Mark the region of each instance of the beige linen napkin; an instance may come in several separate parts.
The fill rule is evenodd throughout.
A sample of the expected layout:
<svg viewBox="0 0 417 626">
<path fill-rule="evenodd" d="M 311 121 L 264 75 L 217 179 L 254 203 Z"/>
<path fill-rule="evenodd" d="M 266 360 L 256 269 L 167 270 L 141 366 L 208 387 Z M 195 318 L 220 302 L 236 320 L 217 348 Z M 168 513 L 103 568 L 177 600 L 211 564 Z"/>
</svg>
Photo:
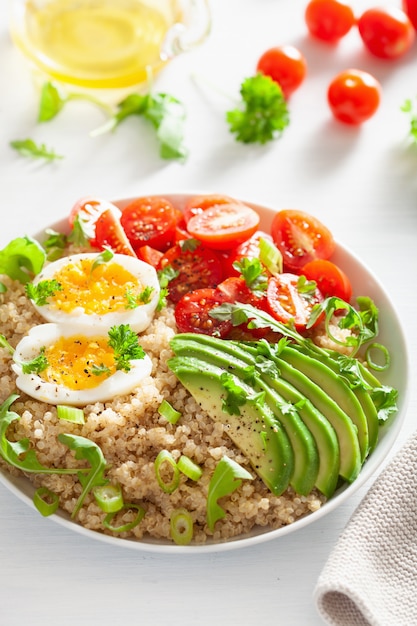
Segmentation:
<svg viewBox="0 0 417 626">
<path fill-rule="evenodd" d="M 318 611 L 327 624 L 334 626 L 417 626 L 417 434 L 414 434 L 378 477 L 352 516 L 325 565 L 315 588 L 314 597 Z"/>
</svg>

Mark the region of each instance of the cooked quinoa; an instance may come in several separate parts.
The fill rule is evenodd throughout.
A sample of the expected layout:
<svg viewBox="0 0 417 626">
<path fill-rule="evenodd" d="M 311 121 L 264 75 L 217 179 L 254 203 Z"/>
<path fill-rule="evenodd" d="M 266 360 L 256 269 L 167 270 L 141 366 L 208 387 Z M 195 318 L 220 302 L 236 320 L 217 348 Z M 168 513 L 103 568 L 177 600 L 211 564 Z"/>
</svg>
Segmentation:
<svg viewBox="0 0 417 626">
<path fill-rule="evenodd" d="M 167 361 L 173 354 L 168 345 L 176 330 L 172 306 L 156 314 L 148 329 L 140 335 L 140 343 L 153 361 L 152 374 L 143 380 L 134 393 L 116 398 L 112 402 L 90 404 L 84 408 L 85 424 L 79 425 L 58 419 L 55 406 L 36 401 L 21 392 L 11 408 L 22 418 L 12 423 L 6 435 L 11 442 L 28 437 L 41 464 L 50 467 L 82 467 L 69 448 L 58 441 L 59 433 L 69 433 L 88 438 L 100 446 L 109 467 L 106 475 L 112 483 L 122 485 L 124 501 L 143 505 L 146 512 L 143 520 L 130 531 L 116 535 L 125 538 L 170 540 L 170 514 L 175 508 L 184 507 L 191 513 L 194 523 L 193 543 L 202 544 L 209 540 L 219 542 L 251 532 L 256 526 L 275 530 L 319 509 L 326 498 L 316 490 L 307 496 L 297 495 L 290 487 L 279 497 L 272 494 L 254 472 L 248 461 L 230 439 L 222 424 L 215 422 L 204 412 L 167 367 Z M 6 277 L 1 277 L 8 290 L 0 298 L 0 331 L 14 348 L 32 326 L 45 322 L 28 302 L 23 285 Z M 252 473 L 253 480 L 243 480 L 238 490 L 219 502 L 227 514 L 216 523 L 214 533 L 208 528 L 206 520 L 206 505 L 209 482 L 216 466 L 225 454 Z M 196 482 L 181 474 L 179 488 L 170 494 L 164 492 L 158 484 L 154 467 L 155 458 L 162 449 L 170 451 L 176 461 L 182 454 L 189 457 L 203 469 L 202 477 Z M 70 515 L 83 488 L 76 475 L 42 474 L 26 474 L 36 487 L 45 486 L 58 495 L 62 509 Z M 76 523 L 98 532 L 112 534 L 103 527 L 104 514 L 90 492 L 75 519 Z M 11 369 L 12 357 L 5 348 L 0 348 L 0 403 L 16 392 L 15 375 Z M 182 415 L 174 426 L 157 411 L 164 398 Z M 118 516 L 118 524 L 127 523 L 135 517 L 135 511 L 127 509 Z M 21 475 L 20 471 L 6 464 L 0 457 L 0 469 L 15 475 Z"/>
</svg>

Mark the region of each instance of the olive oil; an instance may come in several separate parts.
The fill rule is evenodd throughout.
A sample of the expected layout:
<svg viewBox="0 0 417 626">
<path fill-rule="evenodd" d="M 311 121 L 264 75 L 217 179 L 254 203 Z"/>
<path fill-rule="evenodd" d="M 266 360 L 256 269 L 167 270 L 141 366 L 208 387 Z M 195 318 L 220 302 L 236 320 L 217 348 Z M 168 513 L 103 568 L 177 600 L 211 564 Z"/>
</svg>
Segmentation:
<svg viewBox="0 0 417 626">
<path fill-rule="evenodd" d="M 53 0 L 46 2 L 35 0 L 26 0 L 19 28 L 12 28 L 12 35 L 17 45 L 40 71 L 52 79 L 86 88 L 125 88 L 145 81 L 149 70 L 156 71 L 164 64 L 160 54 L 163 41 L 176 16 L 164 14 L 156 2 L 149 6 L 139 0 L 93 0 L 87 1 L 67 0 Z"/>
</svg>

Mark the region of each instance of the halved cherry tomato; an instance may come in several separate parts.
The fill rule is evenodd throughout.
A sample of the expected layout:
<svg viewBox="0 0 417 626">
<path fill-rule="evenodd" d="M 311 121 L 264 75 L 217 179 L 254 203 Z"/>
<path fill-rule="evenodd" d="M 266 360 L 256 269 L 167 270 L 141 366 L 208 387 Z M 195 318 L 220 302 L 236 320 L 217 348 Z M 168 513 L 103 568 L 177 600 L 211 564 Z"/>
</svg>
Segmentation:
<svg viewBox="0 0 417 626">
<path fill-rule="evenodd" d="M 331 232 L 316 218 L 302 211 L 286 209 L 275 214 L 271 227 L 272 238 L 283 256 L 284 267 L 297 273 L 307 262 L 317 258 L 329 258 L 335 249 L 335 243 Z"/>
<path fill-rule="evenodd" d="M 115 215 L 120 217 L 121 213 L 120 209 L 110 202 L 100 198 L 87 196 L 79 199 L 72 208 L 69 215 L 69 223 L 72 228 L 77 217 L 82 221 L 83 229 L 89 240 L 91 245 L 95 246 L 95 226 L 98 219 L 101 214 L 108 209 L 112 209 Z"/>
<path fill-rule="evenodd" d="M 308 263 L 302 268 L 301 273 L 310 281 L 315 281 L 320 291 L 325 298 L 334 296 L 340 298 L 346 302 L 350 302 L 352 295 L 352 286 L 348 277 L 339 267 L 329 260 L 316 259 Z"/>
<path fill-rule="evenodd" d="M 338 0 L 311 0 L 307 5 L 305 12 L 305 19 L 307 27 L 311 35 L 321 40 L 331 43 L 335 43 L 347 34 L 355 24 L 355 18 L 354 13 L 350 5 L 345 2 Z"/>
<path fill-rule="evenodd" d="M 379 58 L 386 59 L 395 59 L 406 53 L 411 47 L 415 38 L 415 32 L 412 24 L 406 13 L 397 7 L 388 7 L 386 8 L 375 8 L 366 10 L 360 17 L 358 21 L 358 29 L 361 37 L 366 47 L 370 53 Z"/>
<path fill-rule="evenodd" d="M 139 259 L 140 259 L 158 269 L 163 254 L 162 252 L 151 247 L 151 246 L 146 245 L 136 249 L 136 253 Z"/>
<path fill-rule="evenodd" d="M 188 232 L 194 237 L 204 243 L 211 248 L 219 250 L 229 249 L 247 240 L 258 229 L 260 218 L 256 211 L 245 205 L 240 203 L 231 203 L 218 205 L 208 208 L 204 211 L 191 217 L 187 225 Z"/>
<path fill-rule="evenodd" d="M 149 245 L 154 248 L 163 251 L 167 250 L 175 241 L 175 231 L 178 218 L 178 214 L 172 203 L 168 200 L 162 197 L 141 197 L 136 199 L 123 209 L 121 219 L 121 223 L 132 246 L 135 250 L 144 245 Z"/>
<path fill-rule="evenodd" d="M 340 73 L 332 80 L 329 86 L 327 96 L 328 102 L 333 115 L 336 119 L 346 124 L 357 125 L 361 124 L 373 116 L 379 107 L 381 95 L 381 88 L 379 82 L 369 73 L 359 70 L 352 69 Z"/>
<path fill-rule="evenodd" d="M 251 237 L 238 246 L 224 253 L 223 258 L 223 267 L 225 276 L 240 276 L 240 273 L 233 267 L 233 263 L 241 261 L 244 258 L 252 259 L 260 257 L 260 240 L 263 239 L 272 242 L 272 237 L 267 233 L 258 229 Z"/>
<path fill-rule="evenodd" d="M 404 10 L 408 16 L 415 30 L 417 30 L 417 0 L 403 0 L 402 5 Z"/>
<path fill-rule="evenodd" d="M 232 303 L 238 302 L 251 305 L 262 310 L 267 311 L 267 301 L 265 293 L 257 294 L 250 289 L 242 276 L 231 276 L 218 285 L 217 290 L 224 296 L 226 301 Z M 239 339 L 245 338 L 250 339 L 259 339 L 266 336 L 270 331 L 266 328 L 252 329 L 248 327 L 249 322 L 240 325 L 230 331 Z"/>
<path fill-rule="evenodd" d="M 168 287 L 168 297 L 173 302 L 178 302 L 184 294 L 197 289 L 206 287 L 215 288 L 223 277 L 223 270 L 221 261 L 215 251 L 211 250 L 196 242 L 191 242 L 198 245 L 192 246 L 177 244 L 168 250 L 162 257 L 159 264 L 160 269 L 170 266 L 178 272 L 178 276 L 170 281 Z"/>
<path fill-rule="evenodd" d="M 210 316 L 210 311 L 214 308 L 224 303 L 225 299 L 218 290 L 209 288 L 198 289 L 184 295 L 176 305 L 174 315 L 179 332 L 192 332 L 209 335 L 214 335 L 222 338 L 226 337 L 232 328 L 232 323 L 226 319 L 226 321 L 218 320 Z"/>
<path fill-rule="evenodd" d="M 95 238 L 98 246 L 101 250 L 108 246 L 114 253 L 129 255 L 130 256 L 136 256 L 134 251 L 120 223 L 120 220 L 117 214 L 111 209 L 106 209 L 98 218 L 95 227 Z"/>
<path fill-rule="evenodd" d="M 300 331 L 304 330 L 310 317 L 313 306 L 324 299 L 317 288 L 313 293 L 304 294 L 299 291 L 298 286 L 299 276 L 291 273 L 284 273 L 277 276 L 271 277 L 268 282 L 267 295 L 267 307 L 270 313 L 274 318 L 283 323 L 293 323 L 296 328 Z"/>
<path fill-rule="evenodd" d="M 195 196 L 188 200 L 183 210 L 183 214 L 185 222 L 188 223 L 189 219 L 195 215 L 201 213 L 207 209 L 217 205 L 238 203 L 240 202 L 226 195 L 214 194 L 203 195 Z"/>
<path fill-rule="evenodd" d="M 262 54 L 257 63 L 257 71 L 272 78 L 281 87 L 283 94 L 286 99 L 303 83 L 307 70 L 307 64 L 303 55 L 298 49 L 291 45 L 284 45 L 271 48 L 267 50 Z"/>
</svg>

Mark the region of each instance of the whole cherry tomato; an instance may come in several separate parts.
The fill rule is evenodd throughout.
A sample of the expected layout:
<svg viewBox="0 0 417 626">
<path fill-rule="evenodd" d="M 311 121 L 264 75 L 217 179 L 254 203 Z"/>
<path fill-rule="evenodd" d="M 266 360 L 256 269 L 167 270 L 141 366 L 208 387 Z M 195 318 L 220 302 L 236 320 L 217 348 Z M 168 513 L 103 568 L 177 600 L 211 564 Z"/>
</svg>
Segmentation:
<svg viewBox="0 0 417 626">
<path fill-rule="evenodd" d="M 331 43 L 337 42 L 349 32 L 355 23 L 355 18 L 354 13 L 350 5 L 345 2 L 338 0 L 311 0 L 307 5 L 305 12 L 305 19 L 307 27 L 311 35 L 321 40 Z"/>
<path fill-rule="evenodd" d="M 415 31 L 411 22 L 406 13 L 396 7 L 389 7 L 385 8 L 376 8 L 365 11 L 358 20 L 358 27 L 360 35 L 366 47 L 370 53 L 379 58 L 386 59 L 395 59 L 406 53 L 410 48 L 415 38 Z"/>
<path fill-rule="evenodd" d="M 403 9 L 408 16 L 415 30 L 417 30 L 417 0 L 403 0 L 402 4 L 403 8 Z"/>
<path fill-rule="evenodd" d="M 327 96 L 329 105 L 334 117 L 338 120 L 347 124 L 358 125 L 367 120 L 374 115 L 379 106 L 381 95 L 381 88 L 379 82 L 370 74 L 361 70 L 351 69 L 338 74 L 331 82 L 329 86 Z"/>
<path fill-rule="evenodd" d="M 293 46 L 289 45 L 274 47 L 265 51 L 259 59 L 257 65 L 257 71 L 268 76 L 279 84 L 286 99 L 300 86 L 306 76 L 307 68 L 307 64 L 305 58 L 299 50 Z"/>
</svg>

